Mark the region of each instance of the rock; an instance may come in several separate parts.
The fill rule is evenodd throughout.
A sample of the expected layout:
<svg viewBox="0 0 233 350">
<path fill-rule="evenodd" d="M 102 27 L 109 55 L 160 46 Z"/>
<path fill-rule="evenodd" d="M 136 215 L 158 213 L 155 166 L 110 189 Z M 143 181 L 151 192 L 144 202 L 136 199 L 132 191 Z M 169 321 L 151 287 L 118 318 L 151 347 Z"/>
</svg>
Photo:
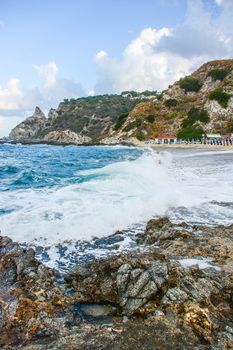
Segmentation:
<svg viewBox="0 0 233 350">
<path fill-rule="evenodd" d="M 16 141 L 26 141 L 33 140 L 36 136 L 39 131 L 44 127 L 46 122 L 46 118 L 44 114 L 39 107 L 36 107 L 34 113 L 31 117 L 29 117 L 24 121 L 15 127 L 10 133 L 10 138 Z"/>
<path fill-rule="evenodd" d="M 206 340 L 210 341 L 210 337 L 213 325 L 210 319 L 210 314 L 208 309 L 206 308 L 202 308 L 198 305 L 192 304 L 189 304 L 185 305 L 185 311 L 184 320 L 186 323 L 191 325 L 191 326 L 199 336 L 203 336 Z"/>
<path fill-rule="evenodd" d="M 28 118 L 11 131 L 10 136 L 13 140 L 24 142 L 44 142 L 62 144 L 84 144 L 89 143 L 110 145 L 115 144 L 139 145 L 146 141 L 153 140 L 160 135 L 173 135 L 182 130 L 182 123 L 187 117 L 192 108 L 200 111 L 204 109 L 208 112 L 210 119 L 208 123 L 200 122 L 206 134 L 213 130 L 224 134 L 231 133 L 231 118 L 233 111 L 233 96 L 229 99 L 227 108 L 222 108 L 218 102 L 209 100 L 210 92 L 219 87 L 232 96 L 233 64 L 233 59 L 208 61 L 190 76 L 198 79 L 201 87 L 199 91 L 186 91 L 180 87 L 179 80 L 170 86 L 161 94 L 154 93 L 150 94 L 146 93 L 125 92 L 120 95 L 113 95 L 91 96 L 74 99 L 66 99 L 60 103 L 57 109 L 51 109 L 47 119 L 38 108 L 32 117 Z M 216 80 L 208 74 L 214 69 L 221 69 L 226 70 L 227 74 L 222 81 Z"/>
<path fill-rule="evenodd" d="M 9 238 L 0 236 L 0 332 L 3 335 L 0 340 L 0 345 L 9 344 L 16 341 L 22 341 L 27 338 L 33 337 L 37 329 L 41 328 L 42 323 L 45 325 L 50 320 L 51 316 L 55 317 L 56 313 L 60 312 L 68 302 L 68 297 L 66 296 L 64 288 L 57 283 L 54 271 L 46 267 L 36 260 L 34 251 L 31 249 L 24 249 L 18 244 L 12 242 Z M 47 332 L 50 332 L 49 327 L 47 327 Z M 40 318 L 43 314 L 43 320 Z"/>
<path fill-rule="evenodd" d="M 175 240 L 175 239 L 180 237 L 185 238 L 190 234 L 188 230 L 185 230 L 185 227 L 181 229 L 177 229 L 177 225 L 172 224 L 168 218 L 164 217 L 164 218 L 157 219 L 153 219 L 148 222 L 144 234 L 140 235 L 139 240 L 138 238 L 138 243 L 150 244 L 159 243 L 160 241 L 171 240 Z"/>
<path fill-rule="evenodd" d="M 5 345 L 13 349 L 37 350 L 56 349 L 98 350 L 145 349 L 149 350 L 160 349 L 173 349 L 224 350 L 233 348 L 233 294 L 232 253 L 233 225 L 227 227 L 221 226 L 216 227 L 190 226 L 184 224 L 173 224 L 166 218 L 150 221 L 144 233 L 139 240 L 138 250 L 111 256 L 85 264 L 76 267 L 65 276 L 63 285 L 57 284 L 56 273 L 39 262 L 35 259 L 33 250 L 23 248 L 6 237 L 0 237 L 0 275 L 2 279 L 0 286 L 0 345 Z M 197 262 L 201 254 L 206 258 L 212 258 L 209 265 L 193 264 L 185 266 L 178 262 L 193 256 Z M 218 269 L 212 264 L 215 259 Z M 72 293 L 66 292 L 72 288 Z"/>
<path fill-rule="evenodd" d="M 72 130 L 60 130 L 58 131 L 52 131 L 45 135 L 43 139 L 45 141 L 52 142 L 58 144 L 83 144 L 87 143 L 91 141 L 91 138 L 86 136 L 81 135 L 71 131 Z"/>
</svg>

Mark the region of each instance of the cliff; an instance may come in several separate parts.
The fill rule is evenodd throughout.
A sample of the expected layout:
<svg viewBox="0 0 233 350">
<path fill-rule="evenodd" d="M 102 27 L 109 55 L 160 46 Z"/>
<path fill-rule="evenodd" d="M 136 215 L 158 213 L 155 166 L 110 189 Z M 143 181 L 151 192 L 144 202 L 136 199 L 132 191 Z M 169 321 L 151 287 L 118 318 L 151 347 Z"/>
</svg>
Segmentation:
<svg viewBox="0 0 233 350">
<path fill-rule="evenodd" d="M 36 107 L 33 115 L 29 117 L 24 121 L 18 125 L 12 130 L 9 137 L 17 141 L 28 140 L 32 139 L 36 137 L 37 137 L 37 133 L 43 128 L 46 122 L 46 118 L 44 114 L 39 107 Z"/>
<path fill-rule="evenodd" d="M 140 140 L 145 140 L 156 137 L 161 134 L 174 134 L 181 138 L 185 139 L 200 138 L 203 132 L 220 132 L 224 134 L 233 132 L 233 60 L 217 60 L 205 64 L 191 75 L 181 79 L 164 91 L 156 99 L 139 103 L 135 107 L 129 114 L 122 127 L 110 136 L 123 139 L 121 138 L 135 137 Z"/>
<path fill-rule="evenodd" d="M 10 138 L 17 141 L 26 142 L 34 142 L 41 141 L 55 143 L 70 144 L 82 144 L 94 142 L 97 143 L 104 137 L 108 136 L 119 118 L 123 114 L 127 114 L 134 108 L 137 103 L 146 98 L 141 93 L 136 96 L 131 96 L 131 94 L 126 93 L 119 95 L 105 95 L 66 100 L 60 103 L 57 109 L 50 109 L 47 119 L 37 106 L 32 117 L 28 118 L 13 129 L 10 134 Z"/>
<path fill-rule="evenodd" d="M 203 132 L 220 132 L 224 134 L 233 132 L 233 60 L 216 60 L 205 64 L 192 74 L 179 80 L 160 94 L 155 92 L 148 92 L 138 93 L 133 91 L 125 92 L 120 95 L 105 95 L 66 100 L 60 103 L 57 109 L 51 109 L 47 119 L 37 106 L 35 113 L 13 129 L 9 136 L 14 140 L 29 142 L 38 141 L 67 144 L 71 143 L 78 144 L 103 143 L 110 144 L 122 142 L 133 142 L 137 140 L 145 140 L 157 137 L 161 134 L 175 134 L 179 137 L 185 139 L 200 138 Z"/>
</svg>

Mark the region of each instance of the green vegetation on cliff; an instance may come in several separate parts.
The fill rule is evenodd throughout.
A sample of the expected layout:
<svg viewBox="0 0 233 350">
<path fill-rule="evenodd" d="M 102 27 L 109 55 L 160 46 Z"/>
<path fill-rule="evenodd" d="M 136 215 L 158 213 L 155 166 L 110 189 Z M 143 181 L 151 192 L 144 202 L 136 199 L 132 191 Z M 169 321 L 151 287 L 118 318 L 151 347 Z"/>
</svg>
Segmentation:
<svg viewBox="0 0 233 350">
<path fill-rule="evenodd" d="M 202 85 L 199 80 L 199 79 L 194 77 L 188 76 L 185 77 L 180 79 L 178 83 L 181 88 L 185 90 L 185 92 L 198 92 L 200 89 Z"/>
<path fill-rule="evenodd" d="M 120 129 L 123 126 L 124 122 L 127 118 L 129 111 L 133 109 L 140 100 L 141 99 L 133 99 L 125 97 L 121 95 L 101 95 L 99 96 L 91 96 L 77 99 L 65 100 L 61 103 L 58 109 L 58 116 L 54 121 L 50 129 L 51 130 L 64 130 L 68 129 L 77 133 L 80 133 L 95 139 L 107 133 L 112 127 L 116 131 Z"/>
<path fill-rule="evenodd" d="M 56 110 L 51 110 L 48 118 L 37 116 L 28 118 L 11 132 L 12 139 L 23 140 L 42 140 L 66 137 L 66 144 L 70 138 L 87 139 L 94 143 L 109 142 L 128 139 L 134 137 L 140 140 L 146 140 L 155 138 L 162 134 L 177 134 L 179 138 L 187 139 L 200 138 L 202 133 L 206 131 L 213 131 L 225 133 L 233 132 L 233 110 L 232 105 L 229 101 L 232 95 L 233 60 L 217 60 L 205 64 L 192 74 L 181 79 L 161 93 L 154 91 L 145 91 L 141 92 L 131 91 L 125 91 L 119 94 L 91 96 L 75 99 L 65 99 Z M 218 102 L 213 109 L 210 99 Z M 227 113 L 221 107 L 228 108 Z"/>
<path fill-rule="evenodd" d="M 208 76 L 211 76 L 214 80 L 218 80 L 223 81 L 224 78 L 228 75 L 229 71 L 228 69 L 223 69 L 215 68 L 217 69 L 213 69 L 209 71 Z"/>
<path fill-rule="evenodd" d="M 192 107 L 188 113 L 187 117 L 183 120 L 182 124 L 182 128 L 179 130 L 177 134 L 178 138 L 191 140 L 189 139 L 200 139 L 202 134 L 204 133 L 204 128 L 199 124 L 202 123 L 207 124 L 210 120 L 209 116 L 207 111 L 203 109 L 201 110 L 198 109 L 194 107 Z"/>
<path fill-rule="evenodd" d="M 216 100 L 223 108 L 227 108 L 229 99 L 230 99 L 231 95 L 225 92 L 224 92 L 222 88 L 217 88 L 210 92 L 209 97 L 210 100 Z"/>
</svg>

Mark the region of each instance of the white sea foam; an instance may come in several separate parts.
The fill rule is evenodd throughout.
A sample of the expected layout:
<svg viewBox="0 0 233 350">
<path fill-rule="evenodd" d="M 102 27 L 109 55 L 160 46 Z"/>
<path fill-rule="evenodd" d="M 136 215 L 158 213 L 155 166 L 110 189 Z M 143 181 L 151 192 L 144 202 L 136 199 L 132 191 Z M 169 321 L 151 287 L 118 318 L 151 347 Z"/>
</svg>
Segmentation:
<svg viewBox="0 0 233 350">
<path fill-rule="evenodd" d="M 212 263 L 212 260 L 208 258 L 203 258 L 203 257 L 201 258 L 186 258 L 178 260 L 181 265 L 186 268 L 188 268 L 195 265 L 198 265 L 200 269 L 210 268 L 214 268 L 215 270 L 220 271 L 221 269 L 220 267 Z"/>
<path fill-rule="evenodd" d="M 16 208 L 15 210 L 0 217 L 0 226 L 3 233 L 18 241 L 41 245 L 47 245 L 59 243 L 66 241 L 89 240 L 94 236 L 100 237 L 128 227 L 132 224 L 150 219 L 154 215 L 160 216 L 168 213 L 175 220 L 184 220 L 196 215 L 195 220 L 201 222 L 203 218 L 201 213 L 203 208 L 203 214 L 208 220 L 208 204 L 211 208 L 213 217 L 220 217 L 219 222 L 217 218 L 213 223 L 225 222 L 226 215 L 233 220 L 233 210 L 222 206 L 216 208 L 208 203 L 213 200 L 226 201 L 232 201 L 232 180 L 223 173 L 213 176 L 211 164 L 216 172 L 216 165 L 214 161 L 208 165 L 208 170 L 197 161 L 196 165 L 190 160 L 174 157 L 168 152 L 155 153 L 146 151 L 144 155 L 134 161 L 126 161 L 111 164 L 100 169 L 78 172 L 77 176 L 84 175 L 88 180 L 82 183 L 58 188 L 21 190 L 1 193 L 0 207 Z"/>
</svg>

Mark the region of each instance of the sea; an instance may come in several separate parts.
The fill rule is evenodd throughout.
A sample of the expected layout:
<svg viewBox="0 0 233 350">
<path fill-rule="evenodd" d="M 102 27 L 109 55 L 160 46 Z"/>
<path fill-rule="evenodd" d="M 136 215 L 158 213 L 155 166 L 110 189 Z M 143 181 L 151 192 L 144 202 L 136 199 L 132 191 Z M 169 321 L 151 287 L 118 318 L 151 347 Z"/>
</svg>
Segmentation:
<svg viewBox="0 0 233 350">
<path fill-rule="evenodd" d="M 135 236 L 143 231 L 148 219 L 168 216 L 172 222 L 186 222 L 192 224 L 219 225 L 228 225 L 233 223 L 233 151 L 214 151 L 194 149 L 157 149 L 120 146 L 98 146 L 94 147 L 6 144 L 1 144 L 0 149 L 0 229 L 2 235 L 7 235 L 24 246 L 32 246 L 36 251 L 36 256 L 49 266 L 65 272 L 77 264 L 136 247 Z"/>
</svg>

